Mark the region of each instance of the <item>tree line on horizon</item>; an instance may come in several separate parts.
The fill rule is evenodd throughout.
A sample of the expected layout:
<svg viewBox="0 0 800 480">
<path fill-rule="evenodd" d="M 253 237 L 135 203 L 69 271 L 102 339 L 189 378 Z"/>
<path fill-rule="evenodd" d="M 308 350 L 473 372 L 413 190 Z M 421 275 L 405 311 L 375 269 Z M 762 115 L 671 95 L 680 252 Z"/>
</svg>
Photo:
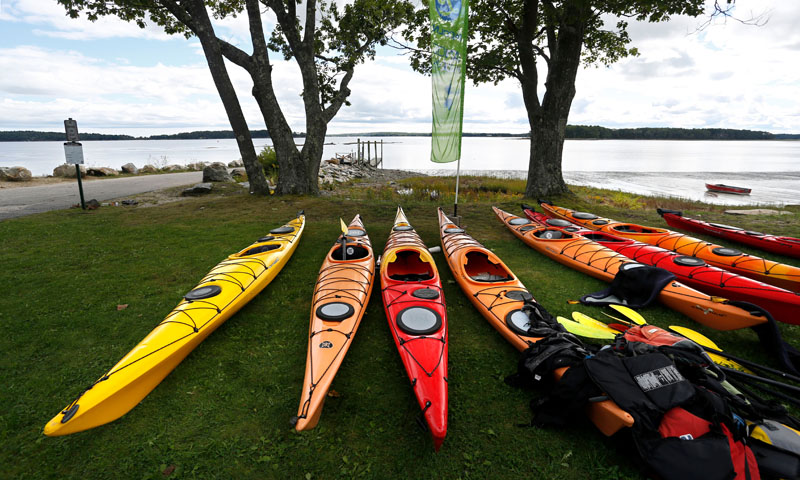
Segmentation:
<svg viewBox="0 0 800 480">
<path fill-rule="evenodd" d="M 591 125 L 566 125 L 566 139 L 602 139 L 647 140 L 767 140 L 800 139 L 800 134 L 774 134 L 769 132 L 740 129 L 708 128 L 689 129 L 685 128 L 652 127 L 624 128 L 616 129 Z M 215 131 L 203 130 L 173 134 L 163 134 L 137 137 L 129 135 L 117 134 L 84 133 L 80 135 L 81 140 L 162 140 L 185 139 L 234 139 L 233 130 L 219 130 Z M 64 141 L 66 136 L 62 132 L 20 131 L 0 131 L 0 142 L 53 141 Z M 429 137 L 431 133 L 405 132 L 365 132 L 349 134 L 333 134 L 327 136 L 352 136 L 375 137 L 412 136 Z M 531 134 L 493 133 L 464 133 L 463 137 L 515 137 L 528 138 Z M 251 131 L 252 138 L 270 138 L 268 131 L 263 129 Z M 294 138 L 305 137 L 304 132 L 293 132 Z"/>
</svg>

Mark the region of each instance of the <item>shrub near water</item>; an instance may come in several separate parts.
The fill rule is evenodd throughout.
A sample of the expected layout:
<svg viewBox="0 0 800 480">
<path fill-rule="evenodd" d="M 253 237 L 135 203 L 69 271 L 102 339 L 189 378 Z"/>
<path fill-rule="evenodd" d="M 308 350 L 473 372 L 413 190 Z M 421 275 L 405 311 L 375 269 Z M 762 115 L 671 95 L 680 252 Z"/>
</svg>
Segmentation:
<svg viewBox="0 0 800 480">
<path fill-rule="evenodd" d="M 273 184 L 277 183 L 279 165 L 276 152 L 271 146 L 265 146 L 258 155 L 258 160 L 264 170 L 264 173 L 268 180 Z"/>
</svg>

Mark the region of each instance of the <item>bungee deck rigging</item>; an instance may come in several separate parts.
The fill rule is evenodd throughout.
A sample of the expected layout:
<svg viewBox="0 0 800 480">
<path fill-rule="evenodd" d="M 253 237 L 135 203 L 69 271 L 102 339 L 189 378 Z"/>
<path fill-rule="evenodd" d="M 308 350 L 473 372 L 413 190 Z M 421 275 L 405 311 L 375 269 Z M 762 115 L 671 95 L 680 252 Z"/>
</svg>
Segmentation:
<svg viewBox="0 0 800 480">
<path fill-rule="evenodd" d="M 764 308 L 777 320 L 787 323 L 800 323 L 800 294 L 713 266 L 698 258 L 686 256 L 656 246 L 617 236 L 609 233 L 589 230 L 561 219 L 552 219 L 527 207 L 523 211 L 528 218 L 539 225 L 550 226 L 556 223 L 555 228 L 560 228 L 596 242 L 634 261 L 671 271 L 683 283 L 704 293 L 734 300 L 749 302 Z"/>
<path fill-rule="evenodd" d="M 577 212 L 570 209 L 555 206 L 545 202 L 539 203 L 548 215 L 575 223 L 591 230 L 598 230 L 657 246 L 687 256 L 700 258 L 710 264 L 753 279 L 795 292 L 800 292 L 800 267 L 772 261 L 753 255 L 746 254 L 736 249 L 726 247 L 666 229 L 650 227 L 629 223 L 625 223 L 606 218 L 602 218 L 588 212 Z"/>
<path fill-rule="evenodd" d="M 516 236 L 532 248 L 558 262 L 606 282 L 611 282 L 620 270 L 628 264 L 641 265 L 636 262 L 593 241 L 570 232 L 553 227 L 545 227 L 534 224 L 529 220 L 493 207 L 495 213 L 500 221 Z M 660 292 L 658 299 L 667 306 L 687 316 L 700 323 L 719 330 L 729 330 L 748 327 L 763 323 L 767 320 L 762 316 L 729 304 L 727 299 L 710 296 L 686 286 L 676 281 L 671 281 Z"/>
<path fill-rule="evenodd" d="M 402 209 L 398 207 L 395 221 L 383 252 L 380 272 L 382 288 L 381 293 L 387 318 L 393 338 L 410 381 L 421 412 L 420 421 L 431 434 L 435 451 L 439 449 L 447 432 L 448 398 L 448 327 L 446 308 L 439 275 L 434 261 L 426 246 L 408 221 Z"/>
<path fill-rule="evenodd" d="M 290 420 L 297 431 L 311 429 L 318 423 L 326 395 L 349 347 L 362 318 L 371 293 L 374 277 L 374 259 L 371 244 L 360 218 L 357 214 L 344 233 L 337 239 L 322 264 L 313 296 L 309 329 L 306 368 L 298 414 Z"/>
<path fill-rule="evenodd" d="M 525 350 L 543 338 L 538 332 L 551 329 L 538 329 L 532 325 L 544 309 L 535 301 L 533 296 L 524 285 L 499 258 L 470 236 L 447 217 L 440 207 L 438 212 L 441 242 L 449 267 L 464 293 L 483 316 L 504 338 L 520 351 Z M 621 429 L 633 425 L 633 418 L 612 401 L 604 399 L 587 404 L 586 412 L 591 421 L 606 435 L 611 435 Z M 561 368 L 554 372 L 555 378 L 561 378 L 567 368 Z"/>
<path fill-rule="evenodd" d="M 254 297 L 277 275 L 295 250 L 305 225 L 305 216 L 301 213 L 296 219 L 283 226 L 272 230 L 270 235 L 258 239 L 254 244 L 228 257 L 213 268 L 155 328 L 152 332 L 105 374 L 80 393 L 77 398 L 46 424 L 44 433 L 49 436 L 66 435 L 98 426 L 119 418 L 134 407 L 151 391 L 201 342 L 220 325 Z"/>
</svg>

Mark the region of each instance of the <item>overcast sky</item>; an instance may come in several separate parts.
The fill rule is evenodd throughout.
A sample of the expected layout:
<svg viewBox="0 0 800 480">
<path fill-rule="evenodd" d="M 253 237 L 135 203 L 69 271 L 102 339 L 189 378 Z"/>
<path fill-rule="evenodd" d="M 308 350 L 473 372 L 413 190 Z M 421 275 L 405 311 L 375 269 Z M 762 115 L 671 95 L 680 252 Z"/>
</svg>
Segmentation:
<svg viewBox="0 0 800 480">
<path fill-rule="evenodd" d="M 63 130 L 63 118 L 77 118 L 80 131 L 144 135 L 206 129 L 230 129 L 197 40 L 165 35 L 156 25 L 144 30 L 109 16 L 93 23 L 83 19 L 71 20 L 54 0 L 0 0 L 0 130 Z M 676 17 L 663 24 L 630 24 L 630 35 L 642 54 L 609 67 L 590 67 L 580 71 L 569 123 L 613 127 L 711 127 L 762 130 L 778 133 L 800 133 L 800 1 L 736 0 L 737 17 L 767 12 L 769 22 L 763 27 L 746 26 L 732 20 L 696 32 L 700 19 Z M 329 133 L 380 131 L 430 132 L 431 117 L 430 78 L 411 72 L 406 59 L 387 47 L 374 62 L 358 66 L 352 84 L 351 107 L 344 107 L 330 125 Z M 510 80 L 497 85 L 468 86 L 465 97 L 464 132 L 525 132 L 529 130 L 518 83 Z M 285 114 L 296 131 L 305 131 L 296 65 L 275 60 L 275 82 Z M 263 119 L 250 93 L 251 82 L 244 70 L 228 64 L 251 129 L 264 129 Z M 214 25 L 220 35 L 245 48 L 249 43 L 246 19 L 226 19 Z"/>
</svg>

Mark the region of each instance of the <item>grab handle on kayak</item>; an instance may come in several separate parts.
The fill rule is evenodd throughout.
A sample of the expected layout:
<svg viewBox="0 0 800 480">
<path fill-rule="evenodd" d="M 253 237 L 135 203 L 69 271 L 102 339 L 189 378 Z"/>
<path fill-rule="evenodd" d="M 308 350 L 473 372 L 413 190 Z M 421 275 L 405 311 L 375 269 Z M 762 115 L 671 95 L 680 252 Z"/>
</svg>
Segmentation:
<svg viewBox="0 0 800 480">
<path fill-rule="evenodd" d="M 590 397 L 588 400 L 589 403 L 597 403 L 609 400 L 609 399 L 608 395 L 599 395 L 601 396 Z"/>
</svg>

